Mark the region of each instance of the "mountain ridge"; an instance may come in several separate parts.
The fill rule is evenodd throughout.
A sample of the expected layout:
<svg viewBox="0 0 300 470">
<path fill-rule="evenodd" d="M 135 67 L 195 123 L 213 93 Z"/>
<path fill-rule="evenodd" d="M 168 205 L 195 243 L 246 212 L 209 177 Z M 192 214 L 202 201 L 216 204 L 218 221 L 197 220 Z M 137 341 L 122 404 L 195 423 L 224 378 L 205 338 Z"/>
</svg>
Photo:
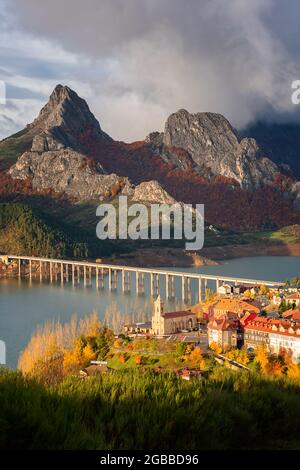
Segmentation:
<svg viewBox="0 0 300 470">
<path fill-rule="evenodd" d="M 247 215 L 242 212 L 240 205 L 242 200 L 247 212 L 253 214 L 253 204 L 257 204 L 257 213 L 248 223 L 249 227 L 289 224 L 297 222 L 299 216 L 294 210 L 300 202 L 300 187 L 292 174 L 286 175 L 277 164 L 268 158 L 254 139 L 240 135 L 223 115 L 215 113 L 191 113 L 182 109 L 170 115 L 166 122 L 164 132 L 152 132 L 142 141 L 127 143 L 116 141 L 102 130 L 100 124 L 91 112 L 86 102 L 68 87 L 58 85 L 51 94 L 48 103 L 43 107 L 35 120 L 18 133 L 0 142 L 0 154 L 5 163 L 0 166 L 0 182 L 7 193 L 17 187 L 18 195 L 26 185 L 27 191 L 40 192 L 51 191 L 51 195 L 64 194 L 74 200 L 107 199 L 122 193 L 132 195 L 136 185 L 153 180 L 175 200 L 190 203 L 205 203 L 207 211 L 206 216 L 212 223 L 227 226 L 247 226 Z M 262 209 L 263 203 L 269 210 L 269 215 Z M 149 185 L 144 194 L 151 192 Z M 15 144 L 16 154 L 12 153 Z"/>
</svg>

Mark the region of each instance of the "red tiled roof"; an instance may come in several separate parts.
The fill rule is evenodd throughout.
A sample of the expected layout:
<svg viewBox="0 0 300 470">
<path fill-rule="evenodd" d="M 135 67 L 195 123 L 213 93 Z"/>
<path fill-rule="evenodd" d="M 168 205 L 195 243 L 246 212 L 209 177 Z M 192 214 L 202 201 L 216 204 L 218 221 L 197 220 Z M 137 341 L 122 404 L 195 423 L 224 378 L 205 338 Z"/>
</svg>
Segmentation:
<svg viewBox="0 0 300 470">
<path fill-rule="evenodd" d="M 196 314 L 190 311 L 176 311 L 174 312 L 167 312 L 162 314 L 161 316 L 165 318 L 165 319 L 172 318 L 188 316 L 194 317 L 195 315 Z"/>
<path fill-rule="evenodd" d="M 237 321 L 226 318 L 226 316 L 221 316 L 223 317 L 213 318 L 208 324 L 208 328 L 212 329 L 223 330 L 221 331 L 226 331 L 231 329 L 236 330 L 239 328 L 239 322 Z"/>
<path fill-rule="evenodd" d="M 258 313 L 260 312 L 260 308 L 256 305 L 252 303 L 243 301 L 244 300 L 232 299 L 223 299 L 221 300 L 220 300 L 212 307 L 214 311 L 221 311 L 234 312 L 238 314 L 239 314 L 243 313 L 247 311 L 249 312 Z"/>
<path fill-rule="evenodd" d="M 260 331 L 265 331 L 265 332 L 277 334 L 289 336 L 295 336 L 300 337 L 300 331 L 298 334 L 296 330 L 300 329 L 296 324 L 291 322 L 287 320 L 267 318 L 263 317 L 258 317 L 251 321 L 246 325 L 245 330 Z M 280 331 L 280 329 L 273 329 L 274 325 L 278 328 L 284 328 L 284 331 Z M 293 333 L 288 330 L 292 327 Z"/>
<path fill-rule="evenodd" d="M 252 312 L 252 313 L 247 312 L 240 320 L 243 326 L 246 326 L 248 323 L 253 321 L 257 316 L 257 314 Z"/>
<path fill-rule="evenodd" d="M 291 294 L 287 296 L 287 300 L 300 300 L 300 293 L 298 292 Z"/>
<path fill-rule="evenodd" d="M 296 321 L 300 321 L 300 309 L 291 309 L 286 311 L 282 314 L 283 319 L 284 318 L 287 319 L 291 319 Z"/>
</svg>

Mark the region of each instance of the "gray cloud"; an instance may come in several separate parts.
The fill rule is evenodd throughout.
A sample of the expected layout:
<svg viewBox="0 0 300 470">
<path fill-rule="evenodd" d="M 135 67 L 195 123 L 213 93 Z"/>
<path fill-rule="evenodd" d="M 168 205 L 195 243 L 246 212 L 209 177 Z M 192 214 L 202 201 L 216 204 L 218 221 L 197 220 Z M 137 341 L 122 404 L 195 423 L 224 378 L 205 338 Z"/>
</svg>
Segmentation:
<svg viewBox="0 0 300 470">
<path fill-rule="evenodd" d="M 213 111 L 222 113 L 237 127 L 242 127 L 252 120 L 264 116 L 270 119 L 298 119 L 298 112 L 290 101 L 290 82 L 300 77 L 298 48 L 300 33 L 297 22 L 300 11 L 300 4 L 295 0 L 284 2 L 277 0 L 175 0 L 85 0 L 84 4 L 79 0 L 73 0 L 41 2 L 37 0 L 11 0 L 6 5 L 15 30 L 21 35 L 33 37 L 53 48 L 61 48 L 65 54 L 74 57 L 74 61 L 69 64 L 53 60 L 30 57 L 30 51 L 24 51 L 24 60 L 20 59 L 19 66 L 23 71 L 23 75 L 30 75 L 36 79 L 35 83 L 47 81 L 41 92 L 49 91 L 55 79 L 61 77 L 65 83 L 79 85 L 101 124 L 113 137 L 126 140 L 141 139 L 148 132 L 157 128 L 161 129 L 168 114 L 183 107 L 191 111 Z M 284 19 L 290 27 L 282 27 Z"/>
</svg>

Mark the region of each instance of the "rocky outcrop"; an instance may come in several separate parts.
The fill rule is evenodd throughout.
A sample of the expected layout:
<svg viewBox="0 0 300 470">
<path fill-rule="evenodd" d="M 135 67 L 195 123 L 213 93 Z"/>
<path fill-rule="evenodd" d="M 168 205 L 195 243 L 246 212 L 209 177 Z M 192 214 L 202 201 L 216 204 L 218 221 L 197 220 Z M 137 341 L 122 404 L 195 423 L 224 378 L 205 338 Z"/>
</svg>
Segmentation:
<svg viewBox="0 0 300 470">
<path fill-rule="evenodd" d="M 98 122 L 89 109 L 87 103 L 68 87 L 58 85 L 50 96 L 48 103 L 44 106 L 35 120 L 27 126 L 27 131 L 33 134 L 31 150 L 22 154 L 14 165 L 8 170 L 8 174 L 14 179 L 24 180 L 32 178 L 32 188 L 38 192 L 50 190 L 55 193 L 64 194 L 74 199 L 83 201 L 96 199 L 101 200 L 115 195 L 121 191 L 123 187 L 131 187 L 128 178 L 120 177 L 113 173 L 108 176 L 100 162 L 93 162 L 88 158 L 88 153 L 80 138 L 88 133 L 89 138 L 98 142 L 112 140 L 109 136 L 102 131 Z"/>
<path fill-rule="evenodd" d="M 84 152 L 84 146 L 81 142 L 80 136 L 88 132 L 90 138 L 98 140 L 112 140 L 107 134 L 103 132 L 98 121 L 91 112 L 85 100 L 81 98 L 72 90 L 68 86 L 57 85 L 51 95 L 47 104 L 43 107 L 38 116 L 32 123 L 28 125 L 28 129 L 38 129 L 38 132 L 33 141 L 32 146 L 32 151 L 39 151 L 58 150 L 69 147 L 78 151 Z"/>
<path fill-rule="evenodd" d="M 153 180 L 151 181 L 144 182 L 135 187 L 132 197 L 132 200 L 136 202 L 152 203 L 167 204 L 175 204 L 177 201 L 164 190 L 160 184 L 156 181 Z"/>
<path fill-rule="evenodd" d="M 45 191 L 50 190 L 56 193 L 61 193 L 73 198 L 81 201 L 92 200 L 101 200 L 117 195 L 125 187 L 130 186 L 129 179 L 120 177 L 115 174 L 105 174 L 102 167 L 98 162 L 94 167 L 90 167 L 82 155 L 69 149 L 63 150 L 56 150 L 45 152 L 41 154 L 34 151 L 24 153 L 18 160 L 16 164 L 10 168 L 9 173 L 13 179 L 23 179 L 32 178 L 32 188 L 38 191 Z"/>
<path fill-rule="evenodd" d="M 170 160 L 174 164 L 174 148 L 185 150 L 192 159 L 194 168 L 200 173 L 209 172 L 214 175 L 219 175 L 236 180 L 243 189 L 254 189 L 265 184 L 273 183 L 275 177 L 280 171 L 276 164 L 269 159 L 263 156 L 255 140 L 247 138 L 242 139 L 226 119 L 222 115 L 214 113 L 203 113 L 191 114 L 185 110 L 180 110 L 170 115 L 166 122 L 164 134 L 160 138 L 162 156 L 166 157 L 170 151 L 173 156 Z"/>
</svg>

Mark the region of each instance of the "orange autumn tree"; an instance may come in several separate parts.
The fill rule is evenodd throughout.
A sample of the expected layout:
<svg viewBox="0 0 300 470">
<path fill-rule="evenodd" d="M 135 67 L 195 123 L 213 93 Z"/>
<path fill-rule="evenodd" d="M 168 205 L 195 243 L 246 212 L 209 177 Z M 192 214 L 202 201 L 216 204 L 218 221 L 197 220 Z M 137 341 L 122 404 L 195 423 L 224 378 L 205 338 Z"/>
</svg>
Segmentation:
<svg viewBox="0 0 300 470">
<path fill-rule="evenodd" d="M 89 364 L 91 360 L 97 360 L 97 352 L 95 351 L 90 343 L 83 344 L 83 338 L 78 338 L 75 342 L 74 348 L 64 352 L 63 369 L 64 375 L 68 375 L 71 373 L 76 373 L 79 369 L 84 367 Z"/>
<path fill-rule="evenodd" d="M 136 355 L 134 359 L 136 365 L 141 365 L 143 362 L 143 357 L 140 355 Z"/>
<path fill-rule="evenodd" d="M 299 380 L 300 378 L 300 366 L 297 364 L 290 361 L 287 366 L 287 376 L 291 379 L 295 380 Z"/>
<path fill-rule="evenodd" d="M 211 342 L 210 347 L 211 350 L 218 354 L 220 354 L 222 352 L 222 348 L 219 344 L 215 342 Z"/>
<path fill-rule="evenodd" d="M 257 347 L 255 354 L 255 359 L 258 364 L 259 364 L 260 368 L 263 373 L 268 373 L 270 369 L 270 362 L 269 357 L 266 346 L 264 345 Z"/>
<path fill-rule="evenodd" d="M 198 346 L 196 346 L 191 352 L 189 358 L 192 364 L 201 369 L 205 369 L 206 368 L 206 364 L 201 348 Z"/>
<path fill-rule="evenodd" d="M 188 359 L 193 363 L 199 363 L 201 360 L 203 356 L 202 355 L 201 347 L 197 346 L 190 352 Z"/>
<path fill-rule="evenodd" d="M 97 315 L 94 313 L 79 320 L 74 315 L 68 323 L 63 324 L 56 322 L 46 323 L 43 327 L 39 327 L 30 340 L 27 346 L 21 354 L 18 363 L 18 368 L 25 374 L 34 376 L 46 382 L 54 380 L 53 374 L 58 381 L 66 374 L 77 372 L 79 368 L 85 366 L 92 360 L 97 358 L 98 339 L 102 334 L 111 333 L 100 325 L 101 323 Z"/>
</svg>

